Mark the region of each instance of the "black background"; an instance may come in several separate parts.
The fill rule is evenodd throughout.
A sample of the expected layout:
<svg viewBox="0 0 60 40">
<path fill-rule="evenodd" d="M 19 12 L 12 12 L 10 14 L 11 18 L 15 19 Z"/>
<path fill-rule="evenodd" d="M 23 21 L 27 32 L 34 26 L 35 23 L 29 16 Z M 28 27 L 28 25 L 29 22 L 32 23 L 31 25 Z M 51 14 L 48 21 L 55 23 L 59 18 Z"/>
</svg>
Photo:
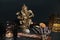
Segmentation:
<svg viewBox="0 0 60 40">
<path fill-rule="evenodd" d="M 53 13 L 58 14 L 60 13 L 60 1 L 58 0 L 0 0 L 0 21 L 4 20 L 2 21 L 11 20 L 16 20 L 16 15 L 15 15 L 17 11 L 20 11 L 23 4 L 25 4 L 29 7 L 27 8 L 30 9 L 34 12 L 35 16 L 33 19 L 33 21 L 38 22 L 43 21 L 47 21 L 46 18 L 48 18 L 50 15 L 51 14 Z"/>
</svg>

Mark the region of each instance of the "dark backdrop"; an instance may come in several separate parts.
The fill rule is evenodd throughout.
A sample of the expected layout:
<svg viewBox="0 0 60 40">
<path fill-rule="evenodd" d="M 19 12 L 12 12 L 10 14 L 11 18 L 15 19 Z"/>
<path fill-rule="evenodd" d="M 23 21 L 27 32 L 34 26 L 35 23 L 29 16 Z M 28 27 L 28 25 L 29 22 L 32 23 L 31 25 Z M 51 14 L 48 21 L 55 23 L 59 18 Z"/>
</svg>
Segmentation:
<svg viewBox="0 0 60 40">
<path fill-rule="evenodd" d="M 5 20 L 3 21 L 10 19 L 15 20 L 16 19 L 16 15 L 15 15 L 17 11 L 20 11 L 21 10 L 21 6 L 24 4 L 26 4 L 28 7 L 30 9 L 34 12 L 35 16 L 33 19 L 33 21 L 38 22 L 43 21 L 47 21 L 46 18 L 48 18 L 49 15 L 53 13 L 57 13 L 55 14 L 60 13 L 59 10 L 60 12 L 60 1 L 58 0 L 0 0 L 0 21 Z"/>
</svg>

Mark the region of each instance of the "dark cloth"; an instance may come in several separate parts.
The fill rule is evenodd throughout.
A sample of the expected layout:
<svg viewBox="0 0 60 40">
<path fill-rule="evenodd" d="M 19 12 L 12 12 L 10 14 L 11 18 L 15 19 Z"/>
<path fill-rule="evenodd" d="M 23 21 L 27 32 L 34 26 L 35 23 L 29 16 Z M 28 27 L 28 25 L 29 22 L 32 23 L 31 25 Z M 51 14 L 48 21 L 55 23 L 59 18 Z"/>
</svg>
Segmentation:
<svg viewBox="0 0 60 40">
<path fill-rule="evenodd" d="M 16 39 L 19 40 L 37 40 L 33 38 L 22 37 Z"/>
<path fill-rule="evenodd" d="M 14 36 L 13 38 L 8 38 L 4 37 L 0 39 L 3 40 L 14 40 Z"/>
</svg>

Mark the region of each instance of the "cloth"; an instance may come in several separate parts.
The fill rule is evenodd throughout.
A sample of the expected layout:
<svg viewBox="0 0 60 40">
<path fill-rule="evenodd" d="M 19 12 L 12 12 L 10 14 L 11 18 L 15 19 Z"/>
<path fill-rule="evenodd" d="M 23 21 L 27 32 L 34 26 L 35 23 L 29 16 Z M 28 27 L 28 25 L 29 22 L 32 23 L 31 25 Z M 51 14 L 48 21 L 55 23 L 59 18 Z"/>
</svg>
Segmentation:
<svg viewBox="0 0 60 40">
<path fill-rule="evenodd" d="M 46 28 L 40 28 L 40 32 L 43 36 L 43 34 L 48 35 L 51 33 L 51 29 L 50 31 L 48 27 L 44 27 Z"/>
</svg>

